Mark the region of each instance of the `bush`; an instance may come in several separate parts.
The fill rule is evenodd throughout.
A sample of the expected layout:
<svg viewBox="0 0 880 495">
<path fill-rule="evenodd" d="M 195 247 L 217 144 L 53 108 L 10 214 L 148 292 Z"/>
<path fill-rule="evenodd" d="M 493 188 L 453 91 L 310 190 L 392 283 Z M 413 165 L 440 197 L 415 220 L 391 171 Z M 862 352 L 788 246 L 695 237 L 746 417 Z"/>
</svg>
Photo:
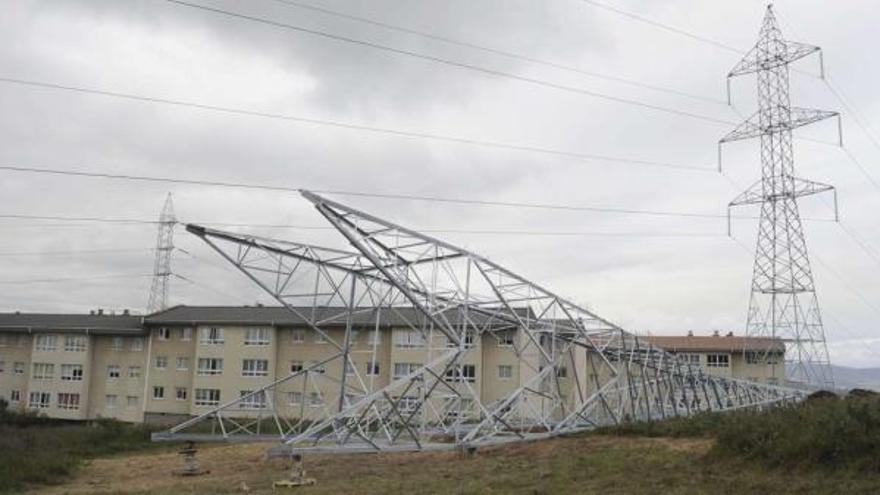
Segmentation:
<svg viewBox="0 0 880 495">
<path fill-rule="evenodd" d="M 20 492 L 26 483 L 48 484 L 61 482 L 75 470 L 85 459 L 151 447 L 150 432 L 146 427 L 109 420 L 99 420 L 91 423 L 73 422 L 52 419 L 31 414 L 18 414 L 7 411 L 0 414 L 0 492 Z"/>
<path fill-rule="evenodd" d="M 850 467 L 861 470 L 880 472 L 880 400 L 876 397 L 849 397 L 845 399 L 826 399 L 781 407 L 764 412 L 746 411 L 726 416 L 718 433 L 713 454 L 720 456 L 736 456 L 760 461 L 769 466 L 797 467 L 803 465 L 836 468 Z"/>
<path fill-rule="evenodd" d="M 597 430 L 599 434 L 658 437 L 711 437 L 716 439 L 710 454 L 713 459 L 734 458 L 758 461 L 764 466 L 793 468 L 801 466 L 834 469 L 849 468 L 880 473 L 880 395 L 863 393 L 850 395 L 843 399 L 827 395 L 816 396 L 798 404 L 790 404 L 764 410 L 744 410 L 725 413 L 704 413 L 691 417 L 676 418 L 654 422 L 626 423 Z"/>
<path fill-rule="evenodd" d="M 711 437 L 717 433 L 724 418 L 723 414 L 719 413 L 706 412 L 689 417 L 676 417 L 661 421 L 643 422 L 631 422 L 598 429 L 596 433 L 623 436 L 664 437 L 684 438 L 689 437 Z"/>
</svg>

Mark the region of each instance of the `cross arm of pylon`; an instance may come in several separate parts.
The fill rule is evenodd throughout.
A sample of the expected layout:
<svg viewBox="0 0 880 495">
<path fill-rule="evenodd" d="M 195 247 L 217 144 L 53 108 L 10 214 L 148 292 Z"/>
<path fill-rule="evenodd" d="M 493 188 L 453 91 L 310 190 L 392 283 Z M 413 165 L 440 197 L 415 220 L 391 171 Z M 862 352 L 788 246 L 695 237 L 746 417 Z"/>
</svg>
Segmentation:
<svg viewBox="0 0 880 495">
<path fill-rule="evenodd" d="M 751 49 L 737 65 L 732 69 L 728 75 L 729 78 L 755 73 L 764 69 L 770 69 L 791 63 L 814 53 L 822 51 L 820 47 L 791 41 L 785 41 L 785 48 L 783 56 L 779 56 L 774 52 L 772 53 L 761 49 L 757 46 Z"/>
<path fill-rule="evenodd" d="M 831 185 L 796 177 L 788 177 L 786 178 L 774 178 L 780 181 L 787 180 L 791 182 L 779 190 L 766 182 L 773 178 L 763 178 L 757 181 L 729 203 L 727 215 L 728 235 L 732 233 L 731 216 L 731 209 L 738 206 L 762 204 L 766 201 L 772 201 L 782 198 L 796 198 L 818 194 L 829 191 L 833 192 L 835 221 L 839 221 L 839 215 L 837 189 Z"/>
<path fill-rule="evenodd" d="M 771 125 L 761 125 L 761 113 L 757 112 L 721 139 L 720 142 L 724 143 L 748 139 L 758 137 L 764 135 L 788 131 L 833 117 L 840 117 L 838 112 L 794 107 L 790 109 L 790 118 L 786 120 L 781 120 L 773 119 L 775 122 Z"/>
</svg>

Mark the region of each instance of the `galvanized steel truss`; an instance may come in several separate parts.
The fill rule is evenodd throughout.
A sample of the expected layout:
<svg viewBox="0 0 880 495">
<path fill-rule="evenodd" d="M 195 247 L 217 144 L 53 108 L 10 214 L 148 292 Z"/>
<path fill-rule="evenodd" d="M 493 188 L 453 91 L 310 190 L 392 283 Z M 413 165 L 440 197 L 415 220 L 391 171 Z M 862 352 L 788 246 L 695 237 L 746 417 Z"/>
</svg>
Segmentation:
<svg viewBox="0 0 880 495">
<path fill-rule="evenodd" d="M 728 78 L 757 73 L 759 106 L 757 113 L 722 139 L 720 144 L 756 137 L 760 139 L 762 178 L 730 203 L 729 207 L 760 204 L 761 210 L 746 334 L 753 337 L 768 337 L 769 347 L 750 359 L 768 363 L 771 367 L 782 366 L 789 381 L 816 387 L 834 387 L 823 324 L 797 201 L 799 197 L 830 191 L 834 193 L 835 215 L 837 202 L 836 191 L 833 186 L 795 177 L 792 138 L 792 131 L 796 128 L 837 116 L 840 133 L 840 115 L 836 112 L 791 107 L 789 93 L 789 64 L 813 53 L 821 54 L 820 48 L 784 40 L 771 6 L 767 10 L 757 44 L 730 73 Z M 774 355 L 773 340 L 782 339 L 787 347 L 785 364 Z"/>
<path fill-rule="evenodd" d="M 159 220 L 152 282 L 146 312 L 151 313 L 166 309 L 168 305 L 169 287 L 170 278 L 172 274 L 171 267 L 171 255 L 174 249 L 173 240 L 173 231 L 177 222 L 173 208 L 172 195 L 168 193 Z"/>
<path fill-rule="evenodd" d="M 302 193 L 356 250 L 352 252 L 224 232 L 191 225 L 187 227 L 273 297 L 312 332 L 323 336 L 333 350 L 323 359 L 153 437 L 158 440 L 276 440 L 289 449 L 343 452 L 441 449 L 543 438 L 605 425 L 767 405 L 804 398 L 801 391 L 737 380 L 712 377 L 610 322 L 477 254 L 308 192 Z M 382 382 L 361 375 L 352 356 L 371 352 L 375 360 L 382 332 L 393 319 L 395 327 L 415 332 L 423 359 Z M 475 370 L 481 363 L 482 343 L 491 342 L 513 359 L 513 384 L 508 390 L 483 389 Z M 294 382 L 321 395 L 324 413 L 305 420 L 305 410 L 295 411 L 283 399 Z"/>
</svg>

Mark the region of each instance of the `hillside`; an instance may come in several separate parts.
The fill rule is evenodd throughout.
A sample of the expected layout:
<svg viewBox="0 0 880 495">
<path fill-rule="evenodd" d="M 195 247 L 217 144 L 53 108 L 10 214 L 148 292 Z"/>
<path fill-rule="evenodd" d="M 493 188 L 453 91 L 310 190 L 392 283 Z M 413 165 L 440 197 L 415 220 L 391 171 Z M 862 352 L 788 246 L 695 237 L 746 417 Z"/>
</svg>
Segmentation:
<svg viewBox="0 0 880 495">
<path fill-rule="evenodd" d="M 880 368 L 852 368 L 840 366 L 832 366 L 832 371 L 834 376 L 835 382 L 838 387 L 847 389 L 852 388 L 862 388 L 880 391 Z"/>
</svg>

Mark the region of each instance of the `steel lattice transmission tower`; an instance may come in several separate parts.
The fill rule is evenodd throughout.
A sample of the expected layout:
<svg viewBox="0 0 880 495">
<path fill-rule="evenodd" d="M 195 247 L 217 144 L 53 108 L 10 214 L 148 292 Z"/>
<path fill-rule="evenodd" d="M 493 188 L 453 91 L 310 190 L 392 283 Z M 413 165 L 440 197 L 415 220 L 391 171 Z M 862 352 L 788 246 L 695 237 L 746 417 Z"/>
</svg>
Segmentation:
<svg viewBox="0 0 880 495">
<path fill-rule="evenodd" d="M 158 231 L 152 283 L 147 308 L 148 313 L 159 311 L 167 308 L 169 288 L 169 281 L 172 274 L 171 267 L 171 255 L 174 248 L 173 241 L 173 231 L 177 221 L 174 214 L 172 196 L 170 192 L 166 198 L 158 223 Z"/>
<path fill-rule="evenodd" d="M 771 5 L 767 9 L 757 44 L 728 75 L 728 89 L 730 78 L 755 73 L 757 77 L 759 108 L 757 112 L 722 139 L 721 143 L 753 138 L 760 138 L 762 177 L 730 203 L 729 207 L 745 205 L 760 205 L 761 209 L 746 332 L 748 336 L 768 338 L 768 351 L 746 357 L 750 360 L 769 360 L 773 366 L 784 366 L 788 381 L 824 387 L 832 386 L 833 382 L 822 319 L 798 206 L 799 197 L 830 191 L 835 193 L 835 210 L 837 205 L 836 191 L 832 186 L 795 177 L 792 138 L 793 129 L 836 116 L 840 130 L 839 113 L 794 107 L 790 103 L 789 87 L 790 63 L 817 52 L 821 55 L 819 47 L 788 41 L 783 37 Z M 786 357 L 784 363 L 770 353 L 772 342 L 769 338 L 783 339 L 786 345 Z"/>
</svg>

